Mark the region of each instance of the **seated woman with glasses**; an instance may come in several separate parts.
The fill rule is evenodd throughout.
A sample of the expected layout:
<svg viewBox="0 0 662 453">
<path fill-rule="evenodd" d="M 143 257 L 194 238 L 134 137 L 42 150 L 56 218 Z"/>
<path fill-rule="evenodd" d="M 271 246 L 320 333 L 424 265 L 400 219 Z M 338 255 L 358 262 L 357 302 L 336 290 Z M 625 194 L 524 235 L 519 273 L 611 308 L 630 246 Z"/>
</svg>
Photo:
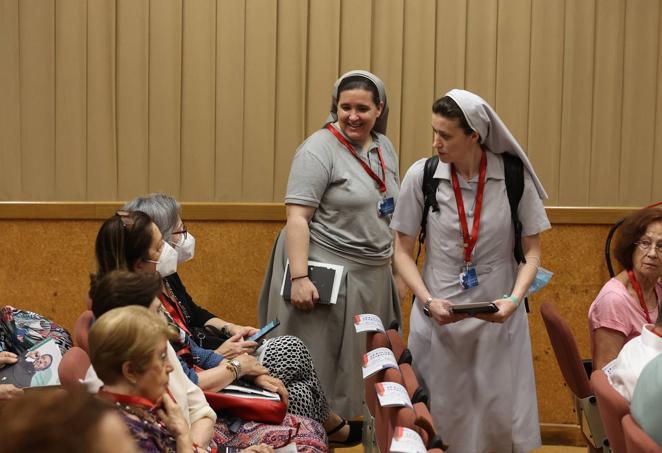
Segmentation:
<svg viewBox="0 0 662 453">
<path fill-rule="evenodd" d="M 152 278 L 157 275 L 157 269 L 162 263 L 168 266 L 172 263 L 172 247 L 163 241 L 160 231 L 148 216 L 141 211 L 119 212 L 105 221 L 98 233 L 96 243 L 97 273 L 93 275 L 90 293 L 94 315 L 99 317 L 103 310 L 100 305 L 106 306 L 102 289 L 106 276 L 117 269 L 139 274 L 149 274 Z M 257 385 L 267 390 L 278 392 L 287 401 L 288 395 L 283 383 L 277 378 L 269 374 L 269 370 L 257 361 L 255 357 L 244 353 L 236 356 L 231 362 L 212 351 L 201 348 L 193 342 L 187 331 L 174 323 L 169 313 L 161 305 L 157 298 L 155 302 L 163 315 L 169 319 L 172 326 L 178 330 L 179 336 L 169 342 L 176 352 L 179 363 L 188 377 L 203 390 L 214 392 L 223 388 L 242 376 L 247 376 Z M 302 426 L 300 435 L 304 438 L 308 438 L 313 446 L 308 451 L 326 451 L 326 437 L 322 428 L 317 422 L 306 417 L 296 415 L 297 423 Z M 159 283 L 154 294 L 149 299 L 149 303 L 164 290 Z M 319 405 L 326 401 L 318 401 Z"/>
<path fill-rule="evenodd" d="M 180 204 L 172 197 L 163 193 L 157 193 L 135 198 L 122 208 L 127 211 L 141 211 L 150 216 L 162 234 L 163 240 L 177 252 L 177 261 L 168 268 L 163 260 L 157 266 L 157 271 L 163 276 L 164 290 L 160 297 L 163 304 L 175 322 L 184 330 L 191 333 L 197 328 L 213 326 L 227 332 L 228 339 L 214 351 L 228 359 L 244 353 L 257 355 L 261 363 L 276 377 L 284 383 L 290 398 L 289 412 L 311 418 L 323 424 L 332 444 L 340 447 L 355 445 L 362 441 L 362 421 L 346 421 L 330 410 L 312 361 L 310 353 L 301 339 L 290 335 L 278 336 L 268 340 L 256 351 L 257 343 L 243 339 L 257 332 L 255 327 L 237 325 L 220 318 L 194 303 L 176 271 L 171 268 L 190 260 L 194 257 L 196 241 L 182 222 Z"/>
<path fill-rule="evenodd" d="M 168 389 L 169 376 L 174 369 L 168 358 L 167 349 L 168 340 L 177 337 L 177 332 L 173 330 L 156 314 L 143 307 L 129 306 L 111 310 L 97 320 L 90 330 L 89 339 L 90 360 L 104 384 L 98 395 L 114 404 L 143 452 L 175 452 L 179 453 L 205 451 L 195 444 L 190 436 L 189 427 L 180 409 Z M 246 452 L 266 453 L 274 451 L 266 445 L 248 446 Z"/>
<path fill-rule="evenodd" d="M 645 208 L 628 216 L 618 230 L 614 251 L 614 256 L 624 269 L 605 284 L 589 309 L 589 325 L 592 343 L 593 369 L 601 369 L 615 359 L 626 342 L 639 335 L 644 324 L 651 324 L 657 319 L 662 297 L 662 285 L 659 280 L 662 275 L 662 209 L 654 208 Z"/>
</svg>

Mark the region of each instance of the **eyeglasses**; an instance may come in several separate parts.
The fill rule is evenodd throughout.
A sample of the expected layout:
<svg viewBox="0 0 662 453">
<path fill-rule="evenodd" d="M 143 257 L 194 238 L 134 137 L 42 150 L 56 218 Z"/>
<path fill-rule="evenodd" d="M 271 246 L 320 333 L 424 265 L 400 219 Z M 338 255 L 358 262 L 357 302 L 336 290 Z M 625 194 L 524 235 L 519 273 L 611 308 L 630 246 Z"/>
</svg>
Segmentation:
<svg viewBox="0 0 662 453">
<path fill-rule="evenodd" d="M 181 229 L 176 231 L 171 232 L 171 236 L 177 235 L 178 234 L 182 236 L 182 238 L 177 245 L 181 245 L 186 239 L 188 234 L 188 230 L 183 222 L 181 222 Z"/>
<path fill-rule="evenodd" d="M 636 241 L 635 244 L 640 250 L 644 252 L 645 252 L 649 251 L 653 245 L 657 254 L 662 254 L 662 242 L 659 242 L 655 244 L 653 242 L 646 240 Z"/>
</svg>

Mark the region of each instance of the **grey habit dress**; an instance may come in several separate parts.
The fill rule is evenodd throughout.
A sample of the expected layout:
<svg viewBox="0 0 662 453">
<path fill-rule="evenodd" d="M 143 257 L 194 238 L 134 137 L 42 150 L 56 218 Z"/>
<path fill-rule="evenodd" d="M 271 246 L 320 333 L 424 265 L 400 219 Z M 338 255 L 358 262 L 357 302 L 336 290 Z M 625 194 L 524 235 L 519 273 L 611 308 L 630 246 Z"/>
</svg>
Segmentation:
<svg viewBox="0 0 662 453">
<path fill-rule="evenodd" d="M 413 355 L 413 366 L 429 392 L 431 412 L 437 429 L 450 446 L 449 453 L 525 452 L 535 449 L 541 444 L 528 321 L 523 303 L 504 324 L 492 323 L 473 318 L 441 326 L 423 314 L 421 301 L 417 301 L 412 308 L 408 346 Z M 517 265 L 513 255 L 514 236 L 505 184 L 502 158 L 488 150 L 486 179 L 478 239 L 472 259 L 477 271 L 479 286 L 465 290 L 459 285 L 459 274 L 464 263 L 460 224 L 448 164 L 439 163 L 434 177 L 441 179 L 436 196 L 440 208 L 438 212 L 430 211 L 427 224 L 426 257 L 423 269 L 423 280 L 432 296 L 449 300 L 455 304 L 491 301 L 512 293 L 517 273 Z M 419 230 L 423 204 L 422 183 L 425 158 L 410 167 L 403 181 L 399 201 L 391 223 L 393 229 L 410 236 L 416 236 Z M 523 236 L 533 235 L 550 228 L 536 180 L 528 169 L 526 160 L 524 192 L 517 211 L 523 226 Z M 469 229 L 473 221 L 478 180 L 477 176 L 469 181 L 459 178 Z M 476 117 L 471 115 L 474 130 L 488 134 L 496 128 L 493 122 L 489 128 L 476 126 Z M 454 98 L 468 117 L 473 113 L 462 100 Z M 504 148 L 493 144 L 502 153 Z"/>
<path fill-rule="evenodd" d="M 309 226 L 310 233 L 309 260 L 342 265 L 344 269 L 337 303 L 332 305 L 317 304 L 310 313 L 295 308 L 280 295 L 287 258 L 285 229 L 281 232 L 274 246 L 260 296 L 258 309 L 260 325 L 278 317 L 281 323 L 279 334 L 290 334 L 300 337 L 308 346 L 325 393 L 333 410 L 345 418 L 362 414 L 363 384 L 361 372 L 362 356 L 365 351 L 365 335 L 355 333 L 353 319 L 356 314 L 371 313 L 380 316 L 386 326 L 393 321 L 401 322 L 401 314 L 391 266 L 392 246 L 392 234 L 389 227 L 390 216 L 379 217 L 376 204 L 385 197 L 397 198 L 399 190 L 398 159 L 390 140 L 377 130 L 384 130 L 385 122 L 373 129 L 373 143 L 368 150 L 360 150 L 359 146 L 353 147 L 379 177 L 383 176 L 378 154 L 380 148 L 386 168 L 386 193 L 380 193 L 377 185 L 355 158 L 329 130 L 322 129 L 311 135 L 298 149 L 292 163 L 285 200 L 286 204 L 309 206 L 316 209 Z M 386 100 L 381 81 L 369 73 L 357 72 L 362 75 L 368 74 L 380 91 L 380 98 Z M 334 91 L 334 106 L 338 83 Z"/>
</svg>

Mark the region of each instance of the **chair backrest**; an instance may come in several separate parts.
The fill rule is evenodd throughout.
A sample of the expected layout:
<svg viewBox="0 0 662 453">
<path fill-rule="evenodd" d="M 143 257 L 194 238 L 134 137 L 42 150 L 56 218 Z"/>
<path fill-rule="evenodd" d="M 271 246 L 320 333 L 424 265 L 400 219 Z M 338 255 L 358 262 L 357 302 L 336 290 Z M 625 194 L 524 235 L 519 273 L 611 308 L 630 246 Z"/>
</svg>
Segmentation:
<svg viewBox="0 0 662 453">
<path fill-rule="evenodd" d="M 586 398 L 592 394 L 587 374 L 582 362 L 574 337 L 567 322 L 561 317 L 551 303 L 543 303 L 540 310 L 558 363 L 566 383 L 572 392 L 579 398 Z"/>
<path fill-rule="evenodd" d="M 439 448 L 444 450 L 448 448 L 448 446 L 444 444 L 440 436 L 435 429 L 433 420 L 428 408 L 424 402 L 414 403 L 414 409 L 416 416 L 415 424 L 427 433 L 428 440 L 426 446 L 429 449 Z"/>
<path fill-rule="evenodd" d="M 383 407 L 379 404 L 375 388 L 375 398 L 377 401 L 374 414 L 375 422 L 375 435 L 380 451 L 388 451 L 393 434 L 396 413 L 400 407 Z M 403 383 L 399 369 L 387 369 L 380 374 L 378 382 L 395 382 L 402 385 Z"/>
<path fill-rule="evenodd" d="M 428 400 L 428 395 L 424 388 L 420 385 L 415 373 L 411 365 L 406 363 L 399 364 L 399 366 L 405 388 L 406 388 L 412 403 L 422 402 L 427 404 Z"/>
<path fill-rule="evenodd" d="M 397 361 L 399 362 L 402 354 L 405 349 L 405 346 L 402 338 L 399 332 L 395 329 L 388 329 L 386 332 L 390 345 L 390 347 Z"/>
<path fill-rule="evenodd" d="M 88 337 L 89 331 L 94 320 L 94 316 L 91 310 L 86 310 L 79 316 L 75 323 L 74 328 L 74 341 L 76 345 L 81 348 L 86 352 L 89 352 L 88 345 Z"/>
<path fill-rule="evenodd" d="M 74 346 L 65 353 L 62 358 L 58 367 L 58 373 L 61 385 L 68 390 L 72 390 L 79 387 L 81 385 L 79 380 L 84 378 L 90 366 L 90 360 L 87 352 L 79 347 Z"/>
<path fill-rule="evenodd" d="M 627 453 L 662 453 L 662 448 L 641 428 L 629 413 L 622 418 L 622 426 L 624 434 Z"/>
<path fill-rule="evenodd" d="M 378 406 L 378 402 L 376 397 L 374 385 L 381 380 L 383 380 L 383 370 L 363 380 L 364 381 L 365 399 L 368 409 L 373 416 L 375 416 Z M 384 347 L 389 347 L 388 337 L 383 332 L 368 332 L 366 339 L 366 351 L 371 351 L 377 348 Z"/>
<path fill-rule="evenodd" d="M 622 418 L 630 412 L 628 401 L 615 390 L 609 382 L 606 374 L 601 370 L 597 370 L 592 373 L 590 384 L 598 402 L 598 407 L 610 448 L 613 453 L 626 453 L 625 441 L 621 422 Z"/>
</svg>

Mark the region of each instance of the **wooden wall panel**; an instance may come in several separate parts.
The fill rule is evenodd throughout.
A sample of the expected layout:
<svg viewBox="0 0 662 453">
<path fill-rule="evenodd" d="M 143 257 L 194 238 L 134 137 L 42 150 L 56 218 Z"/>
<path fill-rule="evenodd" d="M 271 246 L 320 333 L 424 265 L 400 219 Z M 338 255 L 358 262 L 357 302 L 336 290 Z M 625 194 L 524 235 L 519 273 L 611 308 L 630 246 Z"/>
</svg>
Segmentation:
<svg viewBox="0 0 662 453">
<path fill-rule="evenodd" d="M 516 0 L 498 3 L 498 23 L 496 69 L 496 86 L 495 107 L 502 119 L 525 150 L 527 149 L 528 115 L 530 53 L 531 15 L 531 0 Z"/>
<path fill-rule="evenodd" d="M 55 49 L 54 38 L 55 34 L 54 13 L 55 4 L 53 0 L 21 0 L 19 7 L 19 28 L 20 75 L 21 81 L 19 93 L 21 97 L 20 124 L 22 153 L 21 170 L 22 194 L 29 199 L 53 199 L 55 186 L 55 98 L 53 88 L 55 84 Z"/>
<path fill-rule="evenodd" d="M 18 0 L 0 0 L 0 99 L 4 100 L 0 104 L 0 198 L 7 200 L 15 200 L 23 198 L 22 194 L 21 173 L 20 96 L 19 49 L 19 5 Z"/>
<path fill-rule="evenodd" d="M 245 3 L 232 0 L 220 0 L 217 9 L 217 43 L 216 76 L 217 101 L 216 106 L 216 200 L 229 201 L 242 199 L 242 187 L 244 136 L 244 100 L 245 86 L 244 82 L 245 70 Z"/>
<path fill-rule="evenodd" d="M 496 84 L 497 22 L 497 8 L 498 2 L 491 0 L 472 0 L 468 2 L 466 33 L 466 59 L 465 88 L 479 95 L 489 103 L 494 105 Z"/>
<path fill-rule="evenodd" d="M 372 19 L 373 13 L 372 0 L 341 0 L 340 35 L 340 73 L 344 73 L 350 70 L 358 69 L 371 70 L 372 25 L 373 27 Z"/>
<path fill-rule="evenodd" d="M 277 14 L 276 3 L 271 0 L 246 0 L 245 60 L 245 83 L 248 88 L 244 94 L 244 154 L 242 199 L 250 201 L 273 200 L 274 137 L 275 133 L 276 67 L 276 55 L 277 43 L 276 26 Z"/>
<path fill-rule="evenodd" d="M 86 165 L 87 153 L 86 142 L 87 100 L 86 85 L 87 5 L 84 0 L 62 0 L 55 3 L 55 53 L 57 57 L 55 71 L 55 198 L 62 200 L 86 200 Z"/>
<path fill-rule="evenodd" d="M 116 94 L 116 6 L 115 0 L 88 0 L 87 31 L 88 35 L 87 58 L 87 103 L 87 199 L 112 200 L 117 198 L 117 141 Z"/>
<path fill-rule="evenodd" d="M 651 191 L 652 181 L 647 170 L 653 166 L 654 135 L 650 133 L 656 129 L 655 113 L 656 109 L 656 98 L 651 94 L 656 92 L 657 80 L 661 77 L 657 74 L 658 34 L 660 3 L 655 0 L 628 0 L 625 18 L 624 81 L 623 92 L 623 111 L 622 142 L 620 185 L 620 203 L 647 204 Z M 658 193 L 656 197 L 660 200 L 662 194 Z M 636 116 L 637 121 L 629 121 Z M 657 121 L 657 128 L 661 123 Z"/>
<path fill-rule="evenodd" d="M 381 78 L 386 87 L 389 112 L 387 135 L 399 153 L 401 119 L 403 63 L 403 53 L 402 55 L 404 25 L 402 19 L 404 8 L 404 0 L 380 0 L 378 8 L 373 8 L 372 45 L 372 59 L 371 63 L 372 71 Z M 402 172 L 407 169 L 400 163 Z"/>
<path fill-rule="evenodd" d="M 417 158 L 431 154 L 429 119 L 431 102 L 455 86 L 475 91 L 493 105 L 529 154 L 550 196 L 547 206 L 639 206 L 662 198 L 662 184 L 657 176 L 662 165 L 662 123 L 658 119 L 662 104 L 659 0 L 377 0 L 24 0 L 0 0 L 0 200 L 110 201 L 127 199 L 141 192 L 164 191 L 188 201 L 271 202 L 283 199 L 293 152 L 306 136 L 319 129 L 328 114 L 331 87 L 340 74 L 355 67 L 372 70 L 386 83 L 390 107 L 388 134 L 399 153 L 402 173 Z"/>
<path fill-rule="evenodd" d="M 656 127 L 654 155 L 654 163 L 652 169 L 652 187 L 650 197 L 650 201 L 658 201 L 662 199 L 662 178 L 658 176 L 662 174 L 662 128 Z M 659 11 L 658 30 L 659 35 L 658 42 L 658 50 L 657 87 L 656 91 L 657 95 L 656 120 L 657 125 L 662 119 L 662 77 L 658 76 L 662 73 L 662 7 Z"/>
<path fill-rule="evenodd" d="M 309 0 L 308 27 L 308 46 L 307 63 L 308 77 L 306 87 L 306 107 L 305 130 L 307 136 L 321 128 L 329 113 L 331 98 L 332 87 L 339 74 L 340 16 L 340 0 Z"/>
<path fill-rule="evenodd" d="M 290 164 L 297 147 L 302 143 L 305 137 L 304 127 L 307 62 L 307 24 L 308 8 L 307 3 L 296 0 L 281 0 L 278 5 L 277 32 L 276 87 L 275 120 L 274 177 L 273 200 L 279 202 L 284 199 L 290 168 Z"/>
<path fill-rule="evenodd" d="M 431 114 L 430 105 L 434 99 L 435 33 L 436 6 L 433 0 L 422 0 L 415 2 L 405 2 L 404 7 L 403 71 L 402 82 L 401 135 L 399 147 L 401 173 L 404 177 L 404 172 L 417 160 L 422 157 L 431 155 L 431 129 L 430 122 Z"/>
<path fill-rule="evenodd" d="M 182 45 L 182 0 L 159 0 L 158 2 L 150 1 L 149 18 L 149 66 L 148 77 L 149 103 L 148 107 L 149 117 L 148 135 L 149 153 L 149 192 L 163 191 L 180 197 L 180 189 L 181 99 Z"/>
<path fill-rule="evenodd" d="M 117 107 L 118 199 L 129 199 L 149 191 L 149 103 L 148 99 L 149 65 L 149 0 L 117 0 Z"/>
<path fill-rule="evenodd" d="M 465 88 L 466 46 L 467 0 L 437 0 L 436 33 L 435 80 L 434 100 L 435 100 L 453 88 Z"/>
<path fill-rule="evenodd" d="M 592 0 L 578 2 L 572 1 L 566 2 L 563 77 L 563 98 L 559 190 L 559 204 L 566 206 L 583 206 L 588 204 L 588 181 L 583 175 L 587 175 L 590 167 L 592 95 L 594 35 L 595 4 Z"/>
<path fill-rule="evenodd" d="M 215 63 L 216 47 L 216 3 L 212 0 L 200 0 L 193 2 L 183 1 L 182 89 L 181 160 L 181 200 L 206 200 L 213 199 L 215 186 L 214 176 L 215 160 L 216 67 Z"/>
<path fill-rule="evenodd" d="M 528 142 L 528 155 L 549 196 L 548 205 L 557 205 L 559 200 L 559 157 L 561 149 L 562 92 L 563 80 L 563 56 L 564 0 L 533 0 L 532 7 L 531 53 Z"/>
<path fill-rule="evenodd" d="M 625 0 L 601 0 L 595 4 L 596 14 L 593 95 L 589 190 L 589 200 L 592 205 L 611 205 L 618 199 L 620 166 L 621 143 L 623 67 L 623 51 L 625 31 Z"/>
</svg>

